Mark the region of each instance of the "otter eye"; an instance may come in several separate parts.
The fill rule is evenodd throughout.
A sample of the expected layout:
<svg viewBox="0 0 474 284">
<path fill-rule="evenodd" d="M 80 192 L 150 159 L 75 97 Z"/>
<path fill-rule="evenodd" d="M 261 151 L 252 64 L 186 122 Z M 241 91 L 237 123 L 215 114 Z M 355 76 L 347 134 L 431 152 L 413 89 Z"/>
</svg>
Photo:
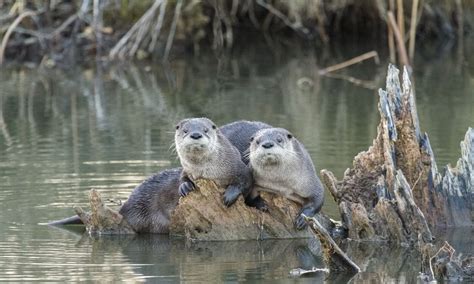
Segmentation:
<svg viewBox="0 0 474 284">
<path fill-rule="evenodd" d="M 278 143 L 280 143 L 284 140 L 280 137 L 278 137 L 277 140 Z"/>
<path fill-rule="evenodd" d="M 179 125 L 176 125 L 175 129 L 176 128 L 177 131 L 180 127 Z"/>
<path fill-rule="evenodd" d="M 216 125 L 212 125 L 212 129 L 215 129 L 213 130 L 217 129 Z"/>
<path fill-rule="evenodd" d="M 208 128 L 204 128 L 204 132 L 207 133 L 208 133 L 209 129 Z"/>
<path fill-rule="evenodd" d="M 187 129 L 183 129 L 183 131 L 185 134 L 189 132 L 188 131 Z"/>
<path fill-rule="evenodd" d="M 256 144 L 259 145 L 260 143 L 259 139 L 258 141 L 257 139 Z"/>
<path fill-rule="evenodd" d="M 291 134 L 287 134 L 288 139 L 291 139 L 293 136 Z"/>
</svg>

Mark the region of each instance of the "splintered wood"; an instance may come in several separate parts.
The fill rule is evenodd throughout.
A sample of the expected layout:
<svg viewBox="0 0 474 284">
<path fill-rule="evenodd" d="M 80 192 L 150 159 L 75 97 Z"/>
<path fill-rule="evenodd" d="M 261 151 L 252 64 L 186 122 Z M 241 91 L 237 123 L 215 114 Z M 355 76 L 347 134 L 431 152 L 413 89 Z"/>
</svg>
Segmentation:
<svg viewBox="0 0 474 284">
<path fill-rule="evenodd" d="M 443 173 L 438 171 L 427 133 L 421 133 L 417 115 L 414 94 L 408 73 L 405 68 L 403 75 L 403 83 L 400 84 L 399 71 L 391 64 L 388 69 L 386 90 L 379 90 L 379 110 L 381 118 L 373 144 L 368 150 L 360 153 L 354 158 L 353 167 L 346 171 L 342 180 L 338 181 L 329 170 L 321 170 L 322 180 L 338 205 L 344 226 L 348 228 L 348 237 L 352 239 L 385 241 L 398 244 L 415 244 L 420 238 L 424 242 L 431 242 L 432 236 L 429 226 L 465 226 L 474 225 L 471 214 L 473 207 L 472 199 L 474 192 L 474 132 L 470 127 L 461 146 L 461 156 L 455 169 L 448 166 Z"/>
</svg>

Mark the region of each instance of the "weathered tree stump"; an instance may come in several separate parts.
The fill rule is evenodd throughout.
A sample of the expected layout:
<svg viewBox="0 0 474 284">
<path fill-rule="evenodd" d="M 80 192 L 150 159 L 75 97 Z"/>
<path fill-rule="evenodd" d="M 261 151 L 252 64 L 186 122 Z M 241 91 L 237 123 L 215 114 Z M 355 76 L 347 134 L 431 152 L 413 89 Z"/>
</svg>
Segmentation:
<svg viewBox="0 0 474 284">
<path fill-rule="evenodd" d="M 198 189 L 181 199 L 171 218 L 170 229 L 170 235 L 185 237 L 192 240 L 249 240 L 299 238 L 310 237 L 311 235 L 307 230 L 297 231 L 294 227 L 294 221 L 301 208 L 300 205 L 283 197 L 267 193 L 261 193 L 267 203 L 269 211 L 263 212 L 244 204 L 243 198 L 239 198 L 237 202 L 230 207 L 226 207 L 221 200 L 224 189 L 218 188 L 213 182 L 205 180 L 198 180 L 197 185 Z M 328 225 L 327 219 L 324 223 Z"/>
<path fill-rule="evenodd" d="M 399 244 L 409 244 L 417 242 L 419 238 L 425 242 L 433 240 L 429 225 L 440 226 L 472 225 L 472 198 L 474 194 L 474 131 L 469 128 L 465 140 L 461 143 L 462 155 L 455 170 L 448 166 L 443 175 L 438 172 L 427 134 L 420 133 L 413 92 L 407 71 L 403 75 L 403 87 L 400 86 L 399 71 L 391 64 L 388 69 L 386 91 L 380 90 L 379 110 L 381 115 L 381 121 L 377 129 L 378 133 L 372 145 L 367 151 L 359 153 L 354 159 L 353 168 L 345 171 L 342 181 L 337 181 L 332 173 L 326 169 L 321 171 L 322 180 L 339 206 L 343 224 L 348 230 L 349 238 L 364 240 L 382 240 Z"/>
</svg>

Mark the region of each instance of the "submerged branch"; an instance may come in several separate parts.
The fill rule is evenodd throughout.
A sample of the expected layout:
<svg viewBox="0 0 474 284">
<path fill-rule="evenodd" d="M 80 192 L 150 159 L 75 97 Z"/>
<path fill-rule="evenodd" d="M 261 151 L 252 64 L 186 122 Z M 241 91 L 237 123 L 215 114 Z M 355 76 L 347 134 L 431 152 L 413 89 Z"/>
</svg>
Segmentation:
<svg viewBox="0 0 474 284">
<path fill-rule="evenodd" d="M 374 58 L 375 63 L 379 65 L 379 57 L 377 52 L 375 51 L 372 51 L 365 53 L 338 64 L 330 66 L 320 70 L 319 73 L 320 75 L 324 75 L 327 73 L 333 72 L 342 69 L 346 68 L 353 65 L 369 59 Z"/>
<path fill-rule="evenodd" d="M 313 217 L 305 216 L 305 219 L 308 224 L 310 229 L 315 236 L 317 236 L 321 243 L 325 263 L 331 272 L 335 272 L 336 271 L 340 273 L 343 272 L 351 274 L 356 274 L 362 270 L 343 252 L 332 238 L 326 229 Z"/>
</svg>

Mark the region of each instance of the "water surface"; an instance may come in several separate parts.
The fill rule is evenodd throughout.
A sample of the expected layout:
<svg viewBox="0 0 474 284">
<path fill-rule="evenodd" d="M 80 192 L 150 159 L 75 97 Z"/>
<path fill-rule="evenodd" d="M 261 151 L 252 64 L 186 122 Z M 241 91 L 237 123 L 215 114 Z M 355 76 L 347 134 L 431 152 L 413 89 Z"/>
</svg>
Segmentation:
<svg viewBox="0 0 474 284">
<path fill-rule="evenodd" d="M 200 281 L 208 280 L 229 282 L 266 280 L 286 282 L 291 268 L 322 266 L 320 257 L 315 254 L 307 240 L 209 243 L 188 244 L 161 236 L 133 236 L 92 238 L 75 233 L 51 228 L 39 224 L 72 215 L 72 205 L 87 207 L 88 189 L 97 188 L 106 199 L 125 200 L 135 186 L 152 173 L 179 165 L 175 155 L 169 148 L 172 143 L 175 123 L 184 117 L 208 116 L 219 125 L 240 119 L 259 120 L 289 129 L 306 145 L 318 170 L 324 168 L 331 170 L 340 178 L 357 153 L 368 148 L 374 139 L 379 118 L 376 88 L 383 87 L 386 64 L 365 63 L 340 73 L 367 81 L 370 88 L 357 86 L 346 80 L 318 76 L 317 69 L 343 60 L 364 50 L 317 56 L 310 52 L 294 52 L 278 56 L 262 50 L 219 60 L 212 56 L 173 61 L 169 67 L 149 63 L 103 68 L 76 69 L 67 71 L 23 68 L 0 70 L 0 267 L 0 281 L 67 281 L 93 281 L 146 280 L 157 282 Z M 460 155 L 459 144 L 469 126 L 474 126 L 474 80 L 472 47 L 461 58 L 455 53 L 445 54 L 438 60 L 419 57 L 414 71 L 418 110 L 422 129 L 428 132 L 439 166 L 455 162 Z M 366 271 L 355 280 L 371 279 L 375 281 L 414 281 L 418 272 L 417 256 L 405 249 L 391 250 L 368 244 L 352 244 L 347 250 Z M 446 236 L 460 252 L 474 253 L 470 229 Z M 324 211 L 334 218 L 338 218 L 337 210 L 328 196 Z M 293 281 L 300 282 L 323 281 L 324 274 L 318 274 Z M 311 84 L 305 84 L 300 78 L 310 78 Z"/>
</svg>

